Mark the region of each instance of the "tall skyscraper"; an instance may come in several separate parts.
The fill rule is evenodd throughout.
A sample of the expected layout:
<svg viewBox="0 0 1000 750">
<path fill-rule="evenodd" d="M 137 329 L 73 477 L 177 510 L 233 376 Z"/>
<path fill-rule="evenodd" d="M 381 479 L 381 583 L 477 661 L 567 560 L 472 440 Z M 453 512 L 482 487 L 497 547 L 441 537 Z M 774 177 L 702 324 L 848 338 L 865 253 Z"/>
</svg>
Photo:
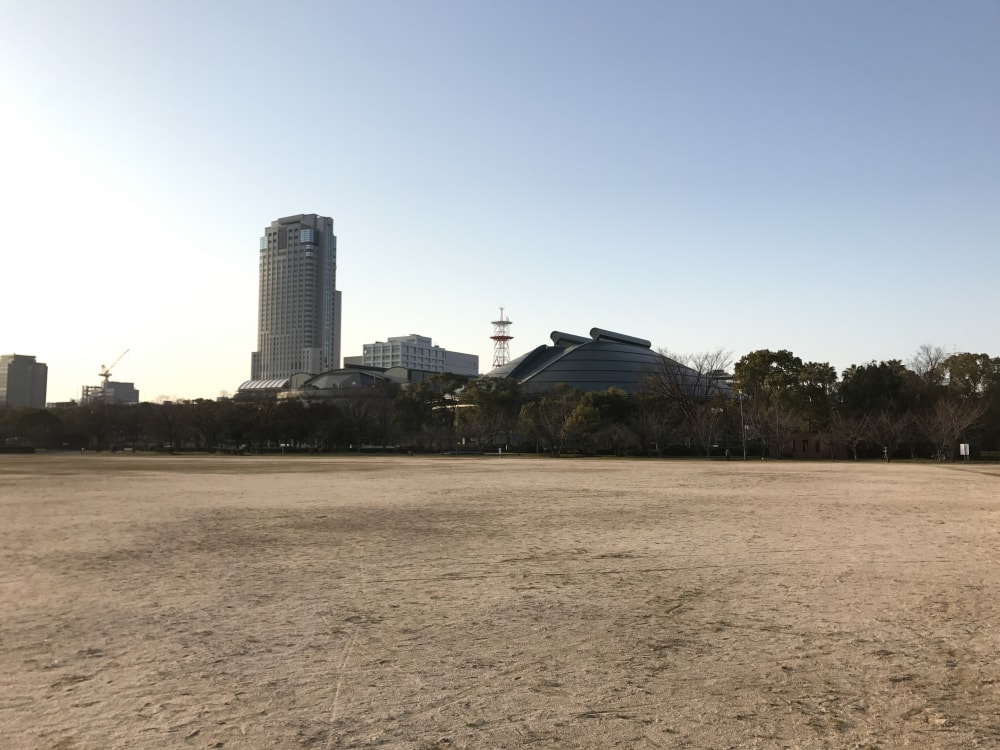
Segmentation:
<svg viewBox="0 0 1000 750">
<path fill-rule="evenodd" d="M 36 356 L 11 354 L 9 355 L 0 355 L 0 406 L 44 408 L 46 400 L 47 378 L 47 365 L 36 361 Z"/>
<path fill-rule="evenodd" d="M 333 232 L 333 219 L 313 214 L 301 214 L 273 220 L 260 240 L 258 347 L 251 357 L 251 379 L 258 380 L 288 377 L 297 372 L 317 374 L 340 366 L 341 333 L 341 293 L 336 290 L 336 238 Z"/>
</svg>

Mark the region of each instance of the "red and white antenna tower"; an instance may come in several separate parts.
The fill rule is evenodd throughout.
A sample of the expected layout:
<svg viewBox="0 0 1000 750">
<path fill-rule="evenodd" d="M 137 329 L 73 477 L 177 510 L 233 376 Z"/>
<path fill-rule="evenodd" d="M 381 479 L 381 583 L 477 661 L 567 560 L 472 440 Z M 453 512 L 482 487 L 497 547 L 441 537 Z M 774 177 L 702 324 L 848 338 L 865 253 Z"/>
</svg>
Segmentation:
<svg viewBox="0 0 1000 750">
<path fill-rule="evenodd" d="M 490 338 L 494 341 L 494 348 L 493 369 L 506 365 L 510 360 L 509 342 L 514 337 L 509 334 L 511 322 L 504 314 L 504 308 L 500 306 L 500 315 L 498 320 L 492 321 L 493 329 L 493 334 Z"/>
</svg>

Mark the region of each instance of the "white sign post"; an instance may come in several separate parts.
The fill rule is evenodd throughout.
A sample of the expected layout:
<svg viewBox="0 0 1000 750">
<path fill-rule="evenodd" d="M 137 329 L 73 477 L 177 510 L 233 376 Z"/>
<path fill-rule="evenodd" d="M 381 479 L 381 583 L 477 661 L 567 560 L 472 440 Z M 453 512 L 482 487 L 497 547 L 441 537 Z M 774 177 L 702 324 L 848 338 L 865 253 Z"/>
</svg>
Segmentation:
<svg viewBox="0 0 1000 750">
<path fill-rule="evenodd" d="M 960 455 L 964 456 L 966 463 L 969 459 L 970 451 L 970 445 L 966 443 L 962 443 L 960 446 Z"/>
</svg>

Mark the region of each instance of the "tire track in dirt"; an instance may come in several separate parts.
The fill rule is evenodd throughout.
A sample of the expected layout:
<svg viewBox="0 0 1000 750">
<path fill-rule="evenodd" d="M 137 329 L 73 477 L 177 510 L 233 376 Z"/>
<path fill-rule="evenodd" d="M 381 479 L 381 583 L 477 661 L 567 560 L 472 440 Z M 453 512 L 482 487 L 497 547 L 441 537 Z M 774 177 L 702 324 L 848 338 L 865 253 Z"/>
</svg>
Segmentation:
<svg viewBox="0 0 1000 750">
<path fill-rule="evenodd" d="M 354 646 L 363 623 L 363 620 L 353 625 L 349 639 L 343 650 L 342 656 L 337 668 L 337 681 L 330 713 L 330 723 L 335 724 L 338 718 L 340 698 L 346 672 Z M 358 554 L 358 574 L 362 600 L 370 606 L 371 601 L 366 580 L 365 565 L 365 551 L 363 545 L 359 545 Z"/>
</svg>

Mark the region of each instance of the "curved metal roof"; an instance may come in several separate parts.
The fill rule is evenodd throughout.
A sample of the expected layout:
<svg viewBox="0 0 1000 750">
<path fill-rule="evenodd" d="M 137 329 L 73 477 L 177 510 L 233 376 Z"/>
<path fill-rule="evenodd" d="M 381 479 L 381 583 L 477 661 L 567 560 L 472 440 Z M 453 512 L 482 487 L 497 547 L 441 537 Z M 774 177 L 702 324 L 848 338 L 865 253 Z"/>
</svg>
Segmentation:
<svg viewBox="0 0 1000 750">
<path fill-rule="evenodd" d="M 638 392 L 647 376 L 663 365 L 663 355 L 653 350 L 648 340 L 593 327 L 589 338 L 557 331 L 551 333 L 552 345 L 542 345 L 488 373 L 486 377 L 510 377 L 516 379 L 527 393 L 548 391 L 561 383 L 586 392 L 599 392 L 615 386 L 630 394 Z"/>
<path fill-rule="evenodd" d="M 288 387 L 290 379 L 286 378 L 277 378 L 258 380 L 252 380 L 244 381 L 238 388 L 239 391 L 252 390 L 280 390 Z"/>
<path fill-rule="evenodd" d="M 388 380 L 383 374 L 367 370 L 353 369 L 342 369 L 323 373 L 312 378 L 303 384 L 303 389 L 337 389 L 369 387 Z"/>
</svg>

